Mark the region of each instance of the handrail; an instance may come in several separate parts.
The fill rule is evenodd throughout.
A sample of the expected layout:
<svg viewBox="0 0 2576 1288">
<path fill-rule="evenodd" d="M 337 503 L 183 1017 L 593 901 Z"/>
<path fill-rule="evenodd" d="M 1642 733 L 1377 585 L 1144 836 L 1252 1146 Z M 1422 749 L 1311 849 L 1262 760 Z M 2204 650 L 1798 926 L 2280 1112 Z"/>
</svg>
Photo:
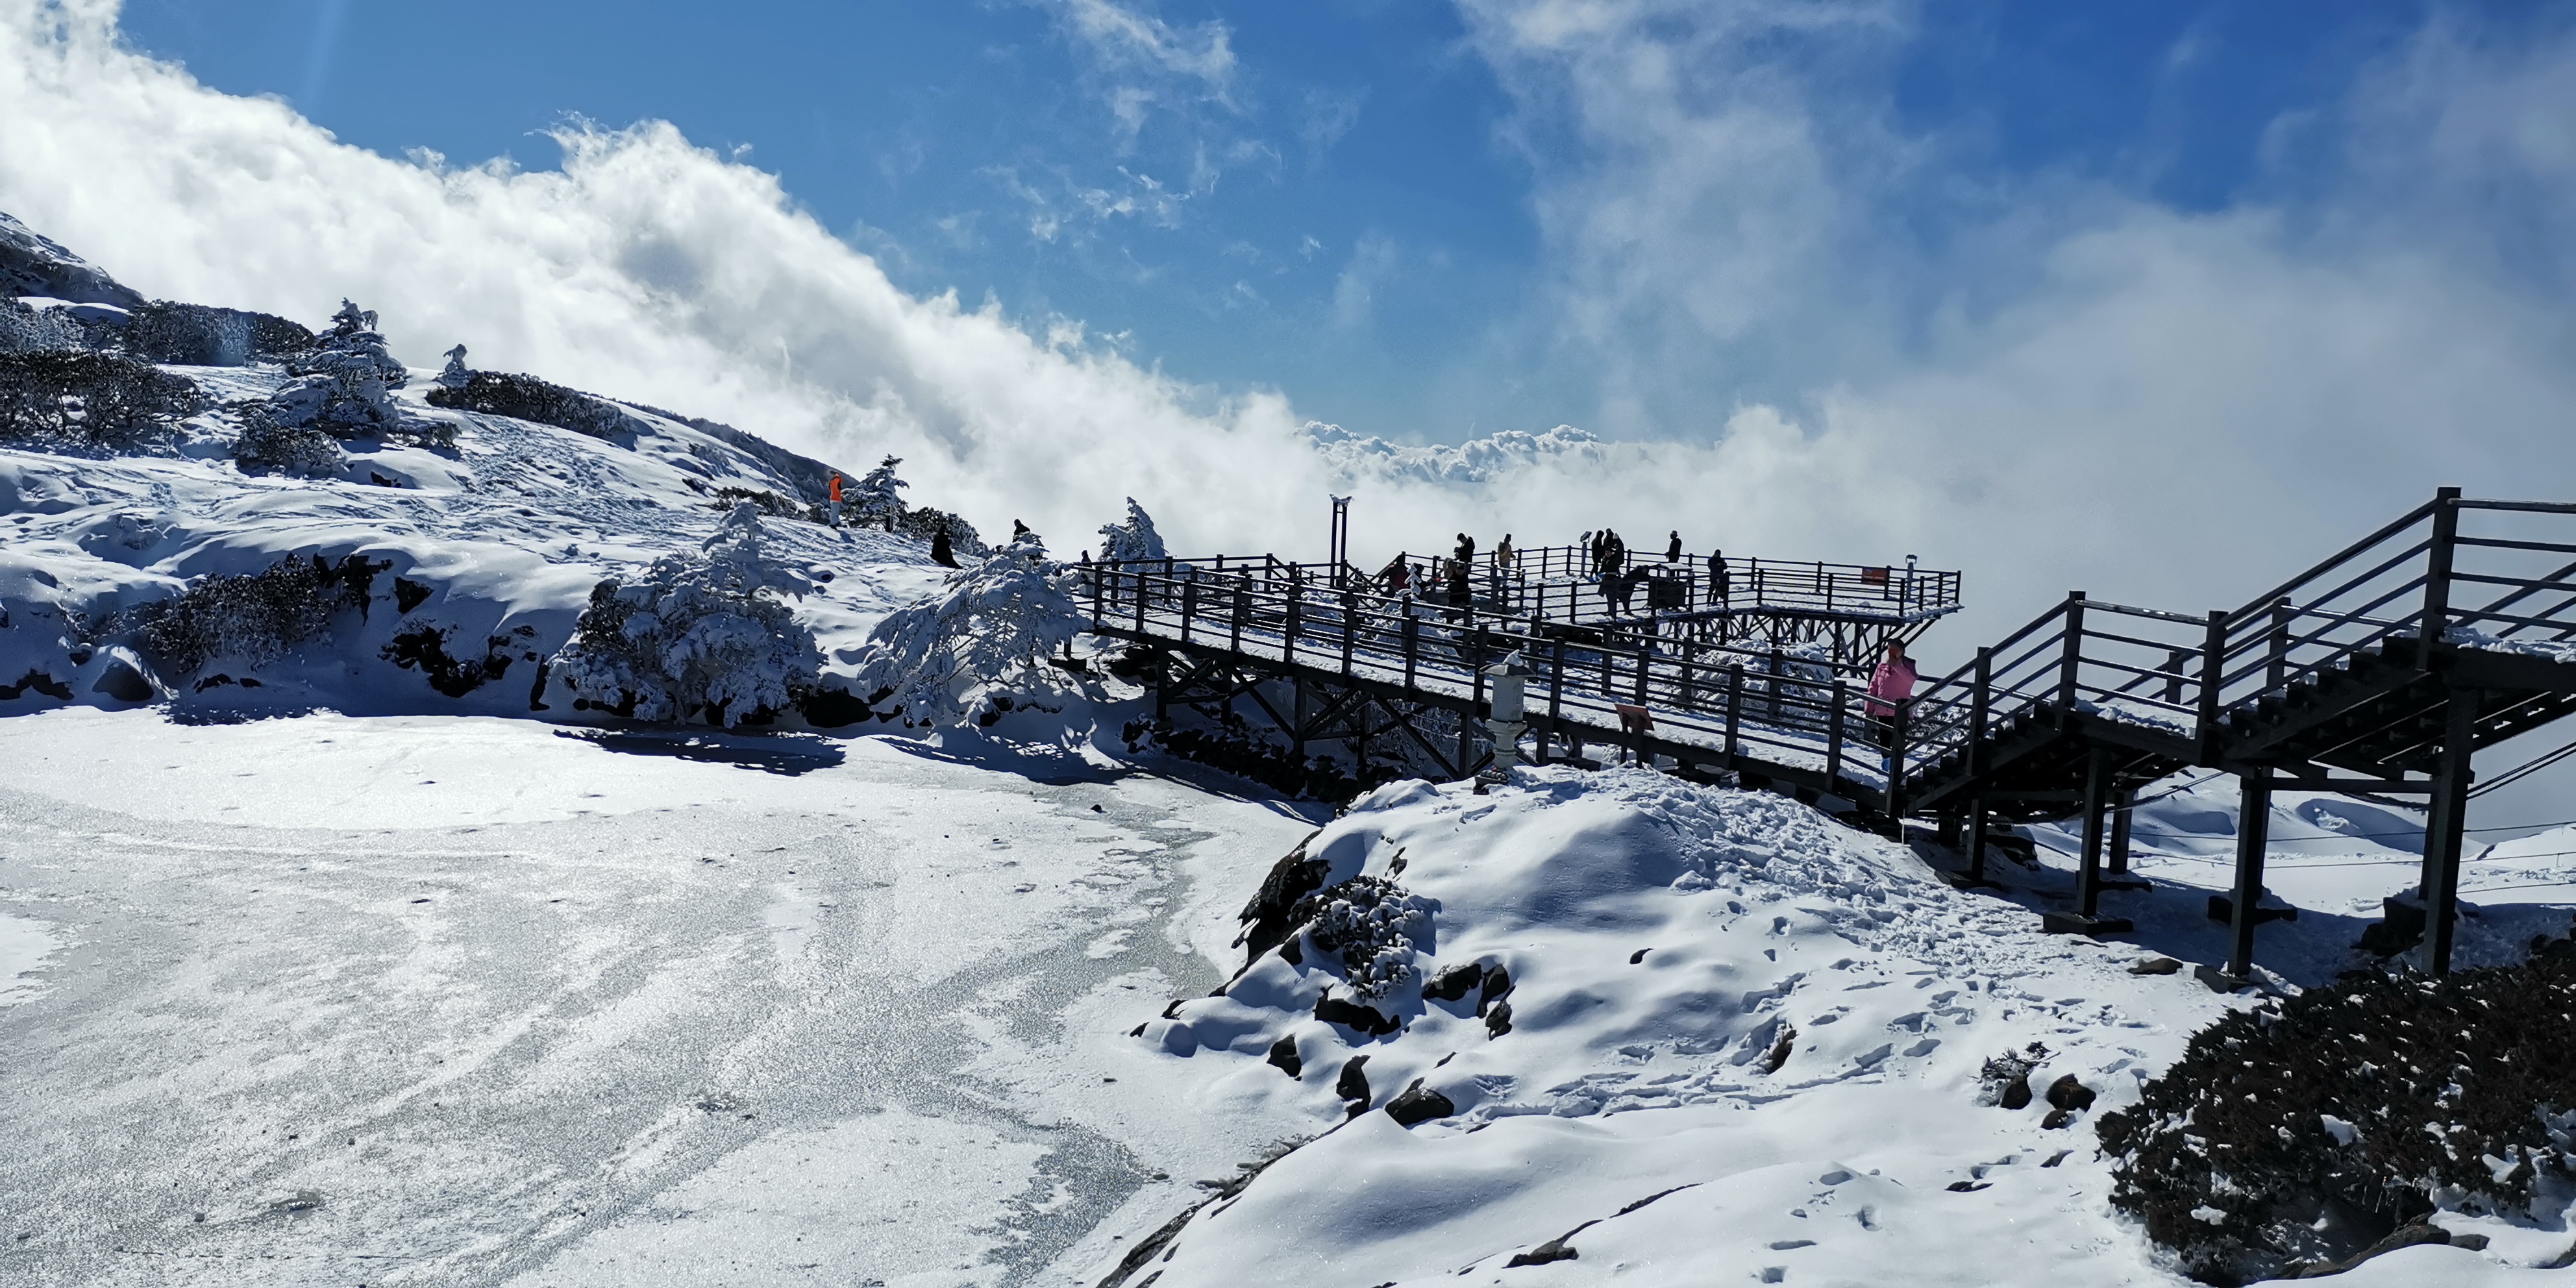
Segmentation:
<svg viewBox="0 0 2576 1288">
<path fill-rule="evenodd" d="M 2431 516 L 2441 503 L 2438 499 L 2426 502 L 2273 589 L 2249 601 L 2230 615 L 2230 620 L 2247 617 L 2354 556 Z"/>
</svg>

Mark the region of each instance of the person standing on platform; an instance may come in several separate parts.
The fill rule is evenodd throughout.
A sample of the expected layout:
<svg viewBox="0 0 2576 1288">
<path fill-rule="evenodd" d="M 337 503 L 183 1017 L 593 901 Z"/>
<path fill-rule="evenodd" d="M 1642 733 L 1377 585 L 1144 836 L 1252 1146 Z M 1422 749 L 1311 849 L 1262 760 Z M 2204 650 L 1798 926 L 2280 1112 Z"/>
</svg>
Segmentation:
<svg viewBox="0 0 2576 1288">
<path fill-rule="evenodd" d="M 830 526 L 837 528 L 841 525 L 843 498 L 843 477 L 836 471 L 830 475 L 828 485 L 829 519 Z"/>
<path fill-rule="evenodd" d="M 1729 567 L 1720 550 L 1713 550 L 1708 561 L 1710 591 L 1714 604 L 1722 609 L 1727 606 L 1731 591 Z"/>
<path fill-rule="evenodd" d="M 1873 673 L 1868 686 L 1865 711 L 1878 746 L 1891 749 L 1891 756 L 1883 757 L 1882 768 L 1891 766 L 1894 723 L 1900 705 L 1910 700 L 1919 677 L 1917 667 L 1907 654 L 1901 641 L 1891 638 L 1886 645 L 1884 656 Z"/>
<path fill-rule="evenodd" d="M 1513 546 L 1511 534 L 1507 532 L 1494 550 L 1491 577 L 1492 593 L 1494 598 L 1499 601 L 1503 599 L 1517 553 Z"/>
<path fill-rule="evenodd" d="M 1670 537 L 1665 558 L 1667 563 L 1676 563 L 1680 561 L 1683 555 L 1683 544 L 1677 530 L 1672 530 Z"/>
</svg>

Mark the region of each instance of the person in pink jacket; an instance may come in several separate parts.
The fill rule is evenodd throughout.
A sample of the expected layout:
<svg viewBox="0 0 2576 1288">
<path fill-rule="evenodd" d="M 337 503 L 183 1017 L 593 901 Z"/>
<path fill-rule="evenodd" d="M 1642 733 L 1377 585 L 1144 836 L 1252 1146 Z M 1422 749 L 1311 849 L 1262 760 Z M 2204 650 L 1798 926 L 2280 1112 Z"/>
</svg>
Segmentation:
<svg viewBox="0 0 2576 1288">
<path fill-rule="evenodd" d="M 1887 644 L 1884 657 L 1873 673 L 1868 687 L 1865 711 L 1877 741 L 1884 748 L 1893 742 L 1893 721 L 1899 705 L 1912 697 L 1918 680 L 1917 668 L 1900 641 L 1890 639 Z"/>
</svg>

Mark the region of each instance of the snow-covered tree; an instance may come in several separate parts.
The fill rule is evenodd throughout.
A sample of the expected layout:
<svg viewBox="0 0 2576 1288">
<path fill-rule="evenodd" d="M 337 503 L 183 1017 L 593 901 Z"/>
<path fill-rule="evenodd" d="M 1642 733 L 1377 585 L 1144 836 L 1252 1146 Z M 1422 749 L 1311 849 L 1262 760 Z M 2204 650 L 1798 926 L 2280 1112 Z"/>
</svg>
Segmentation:
<svg viewBox="0 0 2576 1288">
<path fill-rule="evenodd" d="M 900 704 L 908 724 L 936 727 L 985 718 L 1021 705 L 1048 706 L 1079 691 L 1079 681 L 1045 661 L 1086 627 L 1088 619 L 1079 599 L 1080 575 L 1046 557 L 1043 547 L 1030 538 L 1003 547 L 979 564 L 952 575 L 939 593 L 884 618 L 872 632 L 854 689 L 870 693 L 890 691 L 887 700 Z"/>
<path fill-rule="evenodd" d="M 470 382 L 473 373 L 466 365 L 467 347 L 460 343 L 444 354 L 448 361 L 434 382 L 441 387 L 449 389 L 461 389 Z"/>
<path fill-rule="evenodd" d="M 388 392 L 407 383 L 407 371 L 392 357 L 381 334 L 375 330 L 375 313 L 360 310 L 345 298 L 332 327 L 321 334 L 315 348 L 300 356 L 289 367 L 299 378 L 277 390 L 257 414 L 276 427 L 309 427 L 337 437 L 370 437 L 403 429 L 403 419 Z"/>
<path fill-rule="evenodd" d="M 749 503 L 737 506 L 700 550 L 663 556 L 634 580 L 600 582 L 568 643 L 548 662 L 555 681 L 573 690 L 579 707 L 606 709 L 654 721 L 682 721 L 695 717 L 730 728 L 761 713 L 785 712 L 815 685 L 822 658 L 811 631 L 796 622 L 782 595 L 809 593 L 811 586 L 802 574 L 763 555 L 760 510 Z"/>
<path fill-rule="evenodd" d="M 1149 516 L 1133 497 L 1127 500 L 1128 516 L 1124 524 L 1103 525 L 1099 530 L 1104 539 L 1101 558 L 1105 561 L 1163 559 L 1168 553 Z"/>
<path fill-rule="evenodd" d="M 845 503 L 851 515 L 862 521 L 891 523 L 905 508 L 899 491 L 910 485 L 895 474 L 901 458 L 888 454 L 880 464 L 848 489 L 845 495 Z"/>
</svg>

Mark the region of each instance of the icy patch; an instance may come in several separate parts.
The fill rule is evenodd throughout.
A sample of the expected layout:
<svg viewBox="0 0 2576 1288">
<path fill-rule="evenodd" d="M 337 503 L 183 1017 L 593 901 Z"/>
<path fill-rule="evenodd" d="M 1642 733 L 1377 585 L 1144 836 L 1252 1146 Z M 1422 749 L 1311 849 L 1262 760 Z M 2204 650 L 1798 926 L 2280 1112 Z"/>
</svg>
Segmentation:
<svg viewBox="0 0 2576 1288">
<path fill-rule="evenodd" d="M 46 960 L 62 949 L 65 940 L 47 923 L 13 914 L 0 913 L 0 1006 L 30 1000 L 44 990 L 43 967 Z"/>
</svg>

